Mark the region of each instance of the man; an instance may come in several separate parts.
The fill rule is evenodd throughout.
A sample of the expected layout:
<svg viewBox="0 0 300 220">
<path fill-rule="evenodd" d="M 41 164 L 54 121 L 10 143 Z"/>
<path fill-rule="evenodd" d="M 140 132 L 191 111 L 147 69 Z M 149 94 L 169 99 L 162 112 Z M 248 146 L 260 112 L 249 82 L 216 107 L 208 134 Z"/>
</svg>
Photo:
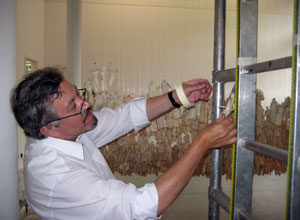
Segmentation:
<svg viewBox="0 0 300 220">
<path fill-rule="evenodd" d="M 209 149 L 233 143 L 236 141 L 236 130 L 232 118 L 223 116 L 200 131 L 197 137 L 177 162 L 154 182 L 137 189 L 133 184 L 126 184 L 115 178 L 98 148 L 110 142 L 134 129 L 136 132 L 148 125 L 150 121 L 176 107 L 181 106 L 181 102 L 175 91 L 155 97 L 135 99 L 128 103 L 114 110 L 106 108 L 92 114 L 91 105 L 86 99 L 84 89 L 78 89 L 64 78 L 59 70 L 54 68 L 45 68 L 28 75 L 11 93 L 11 105 L 16 119 L 29 138 L 26 145 L 24 161 L 25 185 L 28 203 L 41 219 L 106 219 L 110 220 L 127 219 L 157 219 L 170 205 L 177 197 L 189 181 L 198 164 Z M 211 92 L 211 87 L 207 80 L 197 79 L 184 84 L 183 90 L 189 102 L 208 99 Z"/>
</svg>

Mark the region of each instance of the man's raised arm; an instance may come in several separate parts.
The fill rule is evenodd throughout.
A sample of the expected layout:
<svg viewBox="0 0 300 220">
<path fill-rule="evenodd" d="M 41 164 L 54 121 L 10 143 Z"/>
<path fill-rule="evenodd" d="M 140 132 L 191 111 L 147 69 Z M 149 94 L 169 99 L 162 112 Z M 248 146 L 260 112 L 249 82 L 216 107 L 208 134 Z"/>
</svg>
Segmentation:
<svg viewBox="0 0 300 220">
<path fill-rule="evenodd" d="M 179 96 L 186 96 L 188 102 L 193 103 L 201 100 L 208 101 L 212 88 L 208 80 L 204 79 L 195 79 L 189 81 L 182 84 L 182 91 L 184 94 L 180 93 L 178 97 L 178 91 L 172 90 L 169 95 L 168 93 L 158 96 L 152 97 L 147 100 L 146 108 L 147 116 L 150 121 L 156 118 L 169 111 L 175 107 L 180 107 L 183 103 Z"/>
</svg>

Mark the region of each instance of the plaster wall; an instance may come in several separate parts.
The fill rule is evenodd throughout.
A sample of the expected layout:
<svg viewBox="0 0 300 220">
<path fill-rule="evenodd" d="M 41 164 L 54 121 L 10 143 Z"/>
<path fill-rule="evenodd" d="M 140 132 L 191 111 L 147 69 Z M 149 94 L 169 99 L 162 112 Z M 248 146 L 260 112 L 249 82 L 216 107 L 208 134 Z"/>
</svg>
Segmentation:
<svg viewBox="0 0 300 220">
<path fill-rule="evenodd" d="M 214 1 L 205 0 L 177 1 L 160 0 L 154 1 L 142 0 L 138 1 L 102 0 L 82 0 L 82 84 L 87 80 L 91 71 L 96 69 L 111 68 L 118 72 L 118 88 L 133 96 L 147 95 L 147 87 L 151 81 L 160 81 L 164 79 L 174 87 L 178 82 L 200 77 L 211 80 L 213 60 Z M 259 2 L 258 56 L 256 61 L 260 62 L 292 55 L 292 42 L 293 0 L 264 0 Z M 66 39 L 66 0 L 45 0 L 45 65 L 58 65 L 67 66 Z M 274 97 L 281 103 L 290 93 L 291 70 L 287 69 L 258 75 L 257 87 L 263 91 L 265 96 L 264 106 L 268 106 Z M 225 60 L 225 68 L 233 68 L 236 64 L 236 0 L 227 1 Z M 228 83 L 225 87 L 226 96 L 231 89 L 232 84 Z"/>
<path fill-rule="evenodd" d="M 18 79 L 21 79 L 25 73 L 25 65 L 24 67 L 26 57 L 34 60 L 38 62 L 38 67 L 44 67 L 44 20 L 45 16 L 44 11 L 44 1 L 38 0 L 17 0 L 17 67 Z"/>
<path fill-rule="evenodd" d="M 173 86 L 179 82 L 198 77 L 211 79 L 213 52 L 214 5 L 212 1 L 109 1 L 83 1 L 82 16 L 82 72 L 83 83 L 92 69 L 110 66 L 119 71 L 119 86 L 124 92 L 135 96 L 147 94 L 147 86 L 150 82 L 164 79 Z M 291 55 L 292 39 L 292 1 L 275 0 L 277 1 L 264 0 L 259 2 L 258 56 L 256 61 L 260 62 Z M 265 95 L 263 105 L 268 106 L 274 96 L 281 103 L 290 93 L 290 70 L 284 70 L 258 76 L 258 88 L 262 89 Z M 226 68 L 233 68 L 236 63 L 236 1 L 232 0 L 227 2 L 226 33 L 226 49 L 225 64 Z M 226 91 L 230 91 L 231 83 L 226 87 Z"/>
<path fill-rule="evenodd" d="M 17 82 L 24 76 L 25 72 L 25 59 L 28 58 L 37 61 L 38 67 L 39 68 L 44 66 L 44 20 L 45 16 L 44 9 L 44 1 L 38 0 L 17 0 L 17 64 Z M 24 147 L 26 142 L 26 138 L 24 134 L 22 129 L 18 126 L 18 144 L 19 148 L 18 152 L 19 156 L 19 167 L 23 167 L 22 161 L 20 157 L 24 152 Z"/>
<path fill-rule="evenodd" d="M 62 0 L 55 1 L 49 0 L 45 0 L 45 24 L 44 22 L 45 28 L 45 66 L 52 66 L 57 65 L 65 67 L 67 66 L 67 1 L 60 1 Z"/>
</svg>

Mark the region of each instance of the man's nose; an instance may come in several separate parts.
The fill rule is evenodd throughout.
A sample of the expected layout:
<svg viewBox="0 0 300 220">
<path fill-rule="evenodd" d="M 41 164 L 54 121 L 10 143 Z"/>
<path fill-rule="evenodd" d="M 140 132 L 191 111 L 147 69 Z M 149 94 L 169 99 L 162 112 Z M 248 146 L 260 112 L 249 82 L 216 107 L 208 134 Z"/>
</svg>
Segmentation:
<svg viewBox="0 0 300 220">
<path fill-rule="evenodd" d="M 88 108 L 91 107 L 91 103 L 87 100 L 81 100 L 85 102 L 83 104 L 84 108 Z"/>
</svg>

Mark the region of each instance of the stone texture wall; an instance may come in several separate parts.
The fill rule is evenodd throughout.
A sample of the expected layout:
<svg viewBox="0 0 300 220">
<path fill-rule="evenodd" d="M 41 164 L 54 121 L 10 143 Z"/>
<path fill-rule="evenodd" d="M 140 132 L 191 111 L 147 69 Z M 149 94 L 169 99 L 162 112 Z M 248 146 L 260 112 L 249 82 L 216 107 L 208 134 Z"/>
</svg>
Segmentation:
<svg viewBox="0 0 300 220">
<path fill-rule="evenodd" d="M 211 102 L 197 102 L 195 106 L 189 109 L 181 108 L 175 109 L 153 121 L 149 126 L 138 133 L 132 132 L 124 136 L 105 146 L 100 149 L 104 156 L 107 160 L 113 172 L 117 172 L 123 175 L 130 175 L 135 174 L 144 176 L 148 174 L 157 174 L 166 170 L 179 158 L 197 135 L 198 131 L 204 128 L 207 124 L 211 122 Z M 275 146 L 284 149 L 288 149 L 289 111 L 290 98 L 288 98 L 281 104 L 277 103 L 274 97 L 270 106 L 265 109 L 262 108 L 261 101 L 264 99 L 262 91 L 257 91 L 256 130 L 256 140 L 260 142 Z M 108 70 L 104 69 L 102 71 L 98 70 L 92 72 L 89 79 L 85 84 L 89 93 L 89 100 L 94 106 L 95 112 L 105 106 L 114 108 L 121 104 L 129 101 L 133 98 L 126 94 L 122 94 L 114 85 L 114 73 Z M 273 171 L 279 175 L 286 172 L 286 165 L 276 160 L 255 153 L 255 162 L 254 173 L 260 175 L 265 174 L 269 174 Z M 159 82 L 151 82 L 148 86 L 148 94 L 144 95 L 150 97 L 168 92 L 172 89 L 169 84 L 165 81 Z M 223 149 L 223 172 L 227 178 L 231 177 L 232 146 L 225 146 Z M 198 167 L 194 175 L 200 175 L 209 176 L 210 172 L 210 156 L 208 153 Z"/>
</svg>

